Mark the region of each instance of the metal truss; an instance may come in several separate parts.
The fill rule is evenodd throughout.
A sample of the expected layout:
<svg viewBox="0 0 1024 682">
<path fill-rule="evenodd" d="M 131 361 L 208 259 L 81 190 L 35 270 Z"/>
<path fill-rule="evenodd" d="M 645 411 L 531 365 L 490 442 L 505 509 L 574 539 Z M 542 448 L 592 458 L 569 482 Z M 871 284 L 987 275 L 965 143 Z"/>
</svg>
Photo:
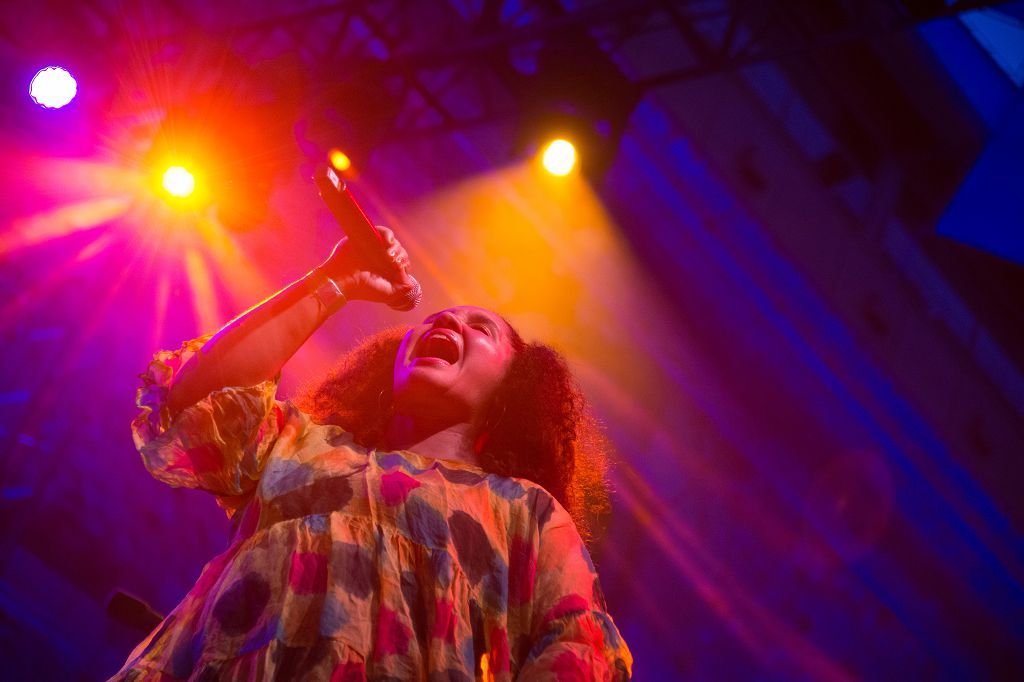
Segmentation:
<svg viewBox="0 0 1024 682">
<path fill-rule="evenodd" d="M 333 2 L 232 25 L 224 31 L 238 46 L 274 46 L 297 51 L 315 74 L 342 74 L 341 79 L 388 94 L 393 114 L 387 139 L 457 130 L 511 117 L 529 106 L 538 89 L 550 95 L 562 89 L 550 77 L 575 78 L 605 86 L 598 96 L 605 99 L 716 74 L 844 43 L 878 38 L 934 19 L 1003 3 L 972 0 L 951 3 L 917 0 L 830 4 L 827 13 L 819 6 L 788 2 L 761 3 L 750 0 L 654 0 L 595 2 L 568 9 L 552 0 L 516 3 L 487 0 L 460 12 L 457 7 L 471 4 L 434 0 L 423 2 L 380 0 L 373 2 Z M 659 72 L 657 64 L 664 55 L 649 54 L 650 69 L 645 73 L 619 68 L 618 48 L 667 29 L 673 29 L 679 54 L 687 55 L 687 64 Z M 556 74 L 544 73 L 544 56 L 552 50 L 561 63 Z M 828 15 L 812 24 L 806 14 Z"/>
<path fill-rule="evenodd" d="M 62 9 L 63 20 L 79 34 L 86 26 L 101 39 L 123 37 L 130 46 L 148 42 L 151 55 L 166 49 L 185 49 L 199 35 L 235 50 L 244 61 L 280 54 L 298 54 L 316 83 L 344 83 L 347 94 L 362 91 L 375 100 L 387 122 L 377 132 L 386 139 L 461 130 L 480 124 L 510 119 L 535 106 L 538 92 L 550 97 L 568 89 L 579 100 L 589 83 L 600 89 L 583 108 L 623 97 L 626 110 L 641 92 L 689 79 L 700 78 L 841 43 L 874 38 L 940 17 L 1003 3 L 989 1 L 887 0 L 824 3 L 758 2 L 751 0 L 650 0 L 561 3 L 556 0 L 521 1 L 397 0 L 267 3 L 255 18 L 252 7 L 234 3 L 144 2 L 126 3 L 91 0 Z M 306 107 L 331 106 L 336 90 L 329 86 L 306 102 Z M 661 35 L 660 52 L 635 58 L 647 36 Z M 620 51 L 632 47 L 633 58 L 629 67 Z M 566 87 L 566 79 L 580 81 L 576 87 Z"/>
</svg>

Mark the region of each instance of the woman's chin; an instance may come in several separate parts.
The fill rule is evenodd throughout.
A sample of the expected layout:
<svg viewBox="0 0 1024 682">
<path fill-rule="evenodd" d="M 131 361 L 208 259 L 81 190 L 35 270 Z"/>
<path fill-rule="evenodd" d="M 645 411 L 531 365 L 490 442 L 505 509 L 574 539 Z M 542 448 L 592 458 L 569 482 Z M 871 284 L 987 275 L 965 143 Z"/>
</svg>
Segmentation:
<svg viewBox="0 0 1024 682">
<path fill-rule="evenodd" d="M 451 385 L 449 366 L 423 364 L 425 365 L 410 366 L 396 382 L 394 389 L 394 398 L 396 405 L 427 407 L 439 406 L 444 404 Z"/>
</svg>

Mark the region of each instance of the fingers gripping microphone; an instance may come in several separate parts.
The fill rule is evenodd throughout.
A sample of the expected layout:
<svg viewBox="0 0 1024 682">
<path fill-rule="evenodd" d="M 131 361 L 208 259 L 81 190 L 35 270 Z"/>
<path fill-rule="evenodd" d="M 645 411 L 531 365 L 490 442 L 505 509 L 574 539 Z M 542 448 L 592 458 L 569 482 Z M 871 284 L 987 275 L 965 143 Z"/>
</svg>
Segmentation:
<svg viewBox="0 0 1024 682">
<path fill-rule="evenodd" d="M 402 288 L 388 301 L 388 305 L 399 310 L 411 310 L 421 302 L 422 290 L 417 280 L 406 272 L 404 268 L 395 265 L 387 254 L 387 245 L 383 237 L 370 221 L 349 190 L 344 180 L 338 176 L 332 168 L 326 166 L 317 170 L 314 176 L 314 180 L 325 203 L 363 260 L 380 273 L 395 273 L 399 275 L 399 283 Z"/>
</svg>

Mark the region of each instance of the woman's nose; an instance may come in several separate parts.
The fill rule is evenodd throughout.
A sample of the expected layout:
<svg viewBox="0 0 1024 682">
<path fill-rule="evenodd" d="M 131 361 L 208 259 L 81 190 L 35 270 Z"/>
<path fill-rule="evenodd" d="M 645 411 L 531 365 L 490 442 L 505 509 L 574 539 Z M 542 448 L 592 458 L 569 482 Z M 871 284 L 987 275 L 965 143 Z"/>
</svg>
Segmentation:
<svg viewBox="0 0 1024 682">
<path fill-rule="evenodd" d="M 432 325 L 433 328 L 446 328 L 451 329 L 461 334 L 462 332 L 462 322 L 455 314 L 449 311 L 445 311 L 436 317 Z"/>
</svg>

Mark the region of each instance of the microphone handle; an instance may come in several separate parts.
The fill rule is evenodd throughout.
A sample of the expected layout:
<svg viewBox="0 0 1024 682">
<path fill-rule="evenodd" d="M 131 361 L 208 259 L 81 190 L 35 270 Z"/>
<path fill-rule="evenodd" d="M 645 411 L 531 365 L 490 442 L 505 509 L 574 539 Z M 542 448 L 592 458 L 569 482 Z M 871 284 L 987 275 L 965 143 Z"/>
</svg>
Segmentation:
<svg viewBox="0 0 1024 682">
<path fill-rule="evenodd" d="M 398 275 L 399 283 L 405 290 L 388 305 L 401 310 L 410 310 L 420 303 L 422 291 L 418 281 L 406 272 L 405 268 L 395 265 L 387 255 L 387 245 L 383 237 L 369 219 L 348 188 L 344 180 L 328 165 L 317 170 L 314 176 L 314 180 L 325 203 L 365 263 L 380 272 L 391 272 Z"/>
</svg>

